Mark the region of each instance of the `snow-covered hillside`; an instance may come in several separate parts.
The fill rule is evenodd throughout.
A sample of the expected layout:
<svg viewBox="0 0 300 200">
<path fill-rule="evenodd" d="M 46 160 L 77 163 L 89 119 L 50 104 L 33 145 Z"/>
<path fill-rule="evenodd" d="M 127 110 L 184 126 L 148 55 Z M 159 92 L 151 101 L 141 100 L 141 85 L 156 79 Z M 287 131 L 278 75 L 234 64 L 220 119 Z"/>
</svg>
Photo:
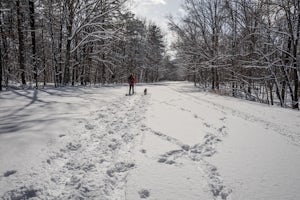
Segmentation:
<svg viewBox="0 0 300 200">
<path fill-rule="evenodd" d="M 68 199 L 133 200 L 142 199 L 177 200 L 222 199 L 235 200 L 246 199 L 253 200 L 264 199 L 277 200 L 281 199 L 292 200 L 300 199 L 300 111 L 284 109 L 198 91 L 192 84 L 185 82 L 169 82 L 160 84 L 137 86 L 137 95 L 125 96 L 128 87 L 74 88 L 50 89 L 31 91 L 12 91 L 0 93 L 0 198 L 5 199 Z M 148 87 L 148 95 L 142 95 L 144 87 Z"/>
</svg>

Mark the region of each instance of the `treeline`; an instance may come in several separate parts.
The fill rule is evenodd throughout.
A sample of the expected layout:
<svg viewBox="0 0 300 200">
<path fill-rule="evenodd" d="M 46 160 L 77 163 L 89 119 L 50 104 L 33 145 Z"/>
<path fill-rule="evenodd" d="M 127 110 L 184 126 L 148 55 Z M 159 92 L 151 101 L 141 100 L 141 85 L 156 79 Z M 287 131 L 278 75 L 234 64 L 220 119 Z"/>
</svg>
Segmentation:
<svg viewBox="0 0 300 200">
<path fill-rule="evenodd" d="M 300 0 L 263 0 L 259 1 L 253 0 L 185 0 L 183 7 L 185 14 L 179 21 L 175 19 L 170 18 L 170 27 L 177 36 L 177 40 L 173 45 L 177 52 L 177 59 L 179 64 L 184 66 L 186 75 L 190 80 L 204 87 L 208 87 L 218 92 L 272 104 L 277 102 L 282 106 L 290 106 L 296 109 L 299 109 L 299 88 L 300 62 L 299 58 L 300 54 L 299 44 L 300 26 Z"/>
<path fill-rule="evenodd" d="M 0 0 L 0 80 L 0 90 L 16 84 L 23 87 L 37 87 L 51 83 L 56 87 L 68 85 L 106 83 L 127 81 L 128 73 L 135 73 L 139 81 L 157 81 L 167 75 L 164 66 L 170 65 L 169 58 L 166 54 L 164 38 L 161 29 L 154 24 L 136 18 L 127 8 L 126 0 L 9 0 Z"/>
</svg>

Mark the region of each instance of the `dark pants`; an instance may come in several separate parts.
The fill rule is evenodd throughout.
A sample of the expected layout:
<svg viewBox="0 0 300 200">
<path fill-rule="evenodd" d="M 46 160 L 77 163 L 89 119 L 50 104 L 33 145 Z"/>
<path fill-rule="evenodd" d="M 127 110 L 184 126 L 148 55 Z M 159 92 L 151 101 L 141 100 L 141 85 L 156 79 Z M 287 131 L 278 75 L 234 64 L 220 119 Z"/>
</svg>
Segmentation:
<svg viewBox="0 0 300 200">
<path fill-rule="evenodd" d="M 131 95 L 131 91 L 132 89 L 132 94 L 134 94 L 134 86 L 135 85 L 131 84 L 129 86 L 129 95 Z"/>
</svg>

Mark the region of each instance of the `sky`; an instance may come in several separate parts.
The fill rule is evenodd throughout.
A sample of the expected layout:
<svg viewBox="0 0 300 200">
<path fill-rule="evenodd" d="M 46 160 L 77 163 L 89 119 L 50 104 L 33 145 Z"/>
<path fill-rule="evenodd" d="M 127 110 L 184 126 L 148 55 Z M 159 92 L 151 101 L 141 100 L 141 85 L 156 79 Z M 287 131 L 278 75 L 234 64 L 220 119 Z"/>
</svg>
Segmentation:
<svg viewBox="0 0 300 200">
<path fill-rule="evenodd" d="M 168 29 L 168 21 L 167 16 L 171 15 L 176 16 L 178 16 L 182 14 L 181 4 L 182 4 L 184 0 L 132 0 L 132 10 L 138 17 L 145 18 L 149 21 L 151 21 L 158 25 L 162 30 L 165 35 L 165 37 L 168 47 L 171 43 L 174 39 L 174 38 L 171 33 Z"/>
</svg>

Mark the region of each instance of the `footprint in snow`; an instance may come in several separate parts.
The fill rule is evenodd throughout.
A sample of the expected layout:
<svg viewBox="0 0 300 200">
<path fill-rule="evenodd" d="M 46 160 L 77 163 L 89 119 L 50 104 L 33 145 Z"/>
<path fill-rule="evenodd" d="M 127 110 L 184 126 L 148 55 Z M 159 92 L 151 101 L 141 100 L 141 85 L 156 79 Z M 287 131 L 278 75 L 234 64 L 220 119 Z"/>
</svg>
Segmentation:
<svg viewBox="0 0 300 200">
<path fill-rule="evenodd" d="M 13 199 L 17 200 L 34 198 L 38 196 L 38 193 L 42 190 L 36 189 L 34 189 L 33 186 L 28 187 L 24 186 L 21 187 L 17 189 L 14 189 L 7 192 L 6 192 L 2 198 L 3 199 Z"/>
<path fill-rule="evenodd" d="M 146 150 L 145 149 L 141 149 L 140 152 L 144 154 L 146 153 Z"/>
<path fill-rule="evenodd" d="M 226 120 L 226 117 L 224 117 L 219 119 L 222 121 Z"/>
<path fill-rule="evenodd" d="M 174 160 L 167 160 L 167 158 L 162 158 L 164 157 L 160 158 L 159 158 L 158 162 L 160 163 L 164 163 L 167 164 L 172 165 L 176 163 Z"/>
<path fill-rule="evenodd" d="M 211 127 L 212 126 L 206 123 L 203 124 L 208 128 L 209 128 Z"/>
<path fill-rule="evenodd" d="M 189 145 L 185 145 L 185 144 L 181 146 L 182 149 L 186 151 L 189 151 L 190 150 L 190 146 Z"/>
<path fill-rule="evenodd" d="M 221 132 L 226 128 L 226 127 L 227 126 L 223 126 L 218 129 L 220 133 Z"/>
<path fill-rule="evenodd" d="M 68 150 L 74 151 L 78 150 L 81 146 L 81 144 L 72 144 L 71 142 L 66 146 Z"/>
<path fill-rule="evenodd" d="M 178 165 L 175 161 L 174 159 L 175 159 L 182 156 L 184 154 L 185 150 L 172 150 L 174 151 L 170 151 L 162 155 L 161 156 L 158 160 L 157 162 L 162 163 L 168 164 L 171 165 L 175 164 Z"/>
<path fill-rule="evenodd" d="M 161 163 L 165 163 L 167 160 L 167 158 L 161 157 L 163 158 L 159 158 L 158 162 Z"/>
<path fill-rule="evenodd" d="M 115 173 L 119 173 L 126 172 L 131 169 L 135 167 L 135 164 L 134 163 L 130 163 L 118 162 L 120 163 L 116 163 L 114 167 L 111 169 L 107 170 L 106 174 L 107 172 L 107 176 L 108 175 L 111 177 L 113 177 Z"/>
<path fill-rule="evenodd" d="M 103 114 L 99 114 L 97 119 L 101 119 L 106 117 L 107 116 Z"/>
<path fill-rule="evenodd" d="M 108 147 L 113 150 L 116 150 L 118 148 L 118 144 L 109 144 Z"/>
<path fill-rule="evenodd" d="M 141 199 L 142 198 L 147 198 L 151 195 L 150 194 L 149 190 L 145 189 L 143 189 L 138 192 L 138 193 Z"/>
<path fill-rule="evenodd" d="M 14 170 L 10 170 L 6 171 L 3 175 L 5 177 L 7 177 L 16 173 L 18 171 Z"/>
<path fill-rule="evenodd" d="M 85 127 L 87 130 L 92 130 L 96 127 L 95 126 L 90 124 L 86 124 Z"/>
</svg>

